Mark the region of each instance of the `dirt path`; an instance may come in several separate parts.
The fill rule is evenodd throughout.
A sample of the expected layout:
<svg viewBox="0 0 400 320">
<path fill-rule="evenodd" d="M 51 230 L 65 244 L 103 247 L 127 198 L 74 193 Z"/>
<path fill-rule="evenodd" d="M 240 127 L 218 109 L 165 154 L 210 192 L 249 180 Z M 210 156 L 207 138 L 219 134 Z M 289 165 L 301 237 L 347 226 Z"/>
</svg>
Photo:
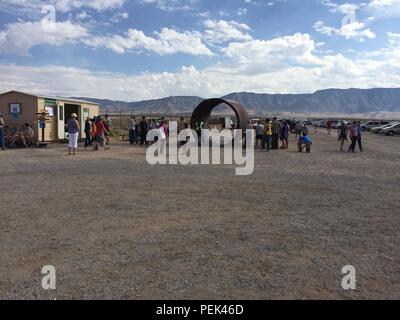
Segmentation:
<svg viewBox="0 0 400 320">
<path fill-rule="evenodd" d="M 150 166 L 145 162 L 144 149 L 117 144 L 110 152 L 95 153 L 82 151 L 77 158 L 66 158 L 64 146 L 55 145 L 46 150 L 10 150 L 1 154 L 0 215 L 0 298 L 12 299 L 25 298 L 46 299 L 86 298 L 159 299 L 202 298 L 237 299 L 314 298 L 319 299 L 378 298 L 400 298 L 400 183 L 400 137 L 387 137 L 365 134 L 365 153 L 338 153 L 339 143 L 321 131 L 314 139 L 313 151 L 309 155 L 296 153 L 293 140 L 290 150 L 267 153 L 256 152 L 256 172 L 247 178 L 234 176 L 234 166 Z M 48 293 L 41 288 L 40 267 L 50 264 L 57 268 L 57 290 Z M 357 269 L 357 290 L 350 292 L 341 289 L 341 268 L 349 263 Z"/>
</svg>

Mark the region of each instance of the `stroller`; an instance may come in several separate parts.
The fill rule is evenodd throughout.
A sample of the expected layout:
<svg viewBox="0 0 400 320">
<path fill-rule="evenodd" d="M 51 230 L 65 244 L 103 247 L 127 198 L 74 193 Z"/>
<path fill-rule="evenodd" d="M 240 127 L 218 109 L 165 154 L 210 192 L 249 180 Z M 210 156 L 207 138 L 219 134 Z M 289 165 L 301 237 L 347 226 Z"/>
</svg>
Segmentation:
<svg viewBox="0 0 400 320">
<path fill-rule="evenodd" d="M 312 142 L 311 138 L 307 135 L 303 135 L 305 136 L 300 136 L 298 142 L 298 148 L 299 152 L 301 152 L 305 149 L 307 153 L 310 153 L 311 151 Z"/>
</svg>

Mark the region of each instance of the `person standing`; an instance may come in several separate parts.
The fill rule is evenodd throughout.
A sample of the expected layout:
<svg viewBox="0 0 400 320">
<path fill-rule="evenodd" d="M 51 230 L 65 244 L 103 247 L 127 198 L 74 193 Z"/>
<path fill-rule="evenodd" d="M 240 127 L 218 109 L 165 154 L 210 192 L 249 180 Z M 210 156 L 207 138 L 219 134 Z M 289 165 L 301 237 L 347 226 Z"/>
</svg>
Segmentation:
<svg viewBox="0 0 400 320">
<path fill-rule="evenodd" d="M 281 131 L 281 125 L 279 121 L 278 121 L 276 117 L 274 117 L 272 123 L 272 150 L 278 150 L 279 148 L 279 138 Z"/>
<path fill-rule="evenodd" d="M 265 149 L 263 145 L 264 135 L 265 127 L 260 120 L 257 124 L 256 131 L 256 142 L 255 149 L 257 149 L 260 142 L 262 149 Z"/>
<path fill-rule="evenodd" d="M 112 121 L 108 114 L 107 113 L 104 120 L 105 130 L 105 136 L 106 140 L 105 142 L 108 147 L 110 143 L 110 137 L 112 129 Z"/>
<path fill-rule="evenodd" d="M 94 117 L 91 122 L 90 125 L 90 137 L 92 144 L 90 145 L 93 145 L 95 143 L 97 134 L 96 132 L 97 130 L 96 125 L 97 121 L 97 117 Z"/>
<path fill-rule="evenodd" d="M 354 153 L 355 152 L 355 148 L 357 143 L 357 123 L 354 121 L 352 125 L 351 125 L 349 129 L 349 133 L 351 141 L 351 145 L 348 149 L 349 153 L 350 151 Z"/>
<path fill-rule="evenodd" d="M 282 144 L 281 149 L 288 149 L 288 141 L 289 129 L 287 124 L 285 120 L 282 124 L 281 129 L 280 135 L 280 139 Z"/>
<path fill-rule="evenodd" d="M 285 137 L 286 147 L 287 150 L 289 146 L 289 138 L 291 131 L 290 126 L 288 121 L 286 121 L 287 133 Z"/>
<path fill-rule="evenodd" d="M 71 116 L 66 125 L 68 130 L 68 134 L 69 142 L 68 146 L 69 148 L 69 156 L 72 155 L 77 155 L 78 142 L 78 138 L 80 129 L 79 123 L 77 120 L 77 114 L 72 112 Z"/>
<path fill-rule="evenodd" d="M 198 145 L 201 146 L 202 142 L 202 138 L 201 140 L 202 135 L 202 131 L 204 128 L 204 122 L 200 121 L 198 122 L 196 122 L 195 126 L 195 130 L 197 134 L 198 138 Z"/>
<path fill-rule="evenodd" d="M 185 122 L 185 118 L 183 117 L 184 116 L 180 117 L 180 119 L 177 124 L 177 132 L 178 134 L 182 131 L 188 128 L 188 124 L 189 123 Z"/>
<path fill-rule="evenodd" d="M 164 153 L 165 147 L 166 149 L 168 134 L 169 136 L 169 128 L 166 122 L 162 119 L 159 125 L 159 137 L 158 141 L 160 142 L 160 152 L 161 154 Z"/>
<path fill-rule="evenodd" d="M 92 144 L 91 137 L 91 120 L 88 116 L 85 122 L 85 126 L 84 130 L 85 134 L 85 148 L 86 150 L 88 146 Z"/>
<path fill-rule="evenodd" d="M 1 150 L 5 150 L 5 123 L 3 117 L 3 116 L 0 112 L 0 144 Z"/>
<path fill-rule="evenodd" d="M 95 142 L 93 148 L 94 151 L 97 150 L 99 145 L 106 151 L 107 149 L 105 142 L 105 135 L 107 132 L 106 127 L 104 121 L 101 117 L 98 117 L 96 121 L 96 135 Z"/>
<path fill-rule="evenodd" d="M 329 119 L 327 122 L 327 134 L 330 135 L 331 135 L 332 127 L 332 121 Z"/>
<path fill-rule="evenodd" d="M 272 132 L 272 125 L 270 120 L 269 117 L 266 121 L 264 136 L 264 143 L 266 146 L 266 151 L 269 152 L 270 152 L 271 148 Z"/>
<path fill-rule="evenodd" d="M 35 133 L 32 127 L 29 123 L 26 123 L 25 126 L 24 135 L 26 143 L 28 147 L 33 147 L 35 144 L 35 139 L 34 141 Z"/>
<path fill-rule="evenodd" d="M 304 123 L 301 130 L 301 134 L 304 138 L 304 136 L 308 136 L 309 134 L 309 130 L 307 125 L 305 124 L 307 123 Z"/>
<path fill-rule="evenodd" d="M 140 130 L 140 144 L 141 146 L 145 144 L 148 145 L 147 138 L 147 134 L 149 130 L 149 125 L 147 121 L 145 116 L 143 116 L 142 119 L 139 124 Z"/>
<path fill-rule="evenodd" d="M 300 136 L 301 138 L 301 134 L 302 128 L 303 126 L 301 122 L 297 122 L 295 126 L 296 139 L 297 141 Z"/>
<path fill-rule="evenodd" d="M 348 141 L 348 128 L 344 122 L 342 122 L 341 125 L 338 130 L 338 141 L 340 141 L 340 151 L 344 152 L 344 145 L 345 141 Z"/>
<path fill-rule="evenodd" d="M 136 142 L 136 117 L 134 116 L 132 116 L 128 123 L 129 135 L 129 140 L 131 145 L 134 145 Z"/>
<path fill-rule="evenodd" d="M 357 140 L 360 152 L 363 152 L 362 139 L 362 130 L 361 123 L 359 120 L 357 123 Z"/>
<path fill-rule="evenodd" d="M 179 134 L 184 130 L 188 129 L 189 127 L 188 123 L 186 122 L 184 117 L 182 116 L 178 122 L 177 129 L 177 133 L 179 138 Z M 187 138 L 186 136 L 186 141 L 180 141 L 178 142 L 179 146 L 183 146 L 184 145 L 187 143 Z"/>
</svg>

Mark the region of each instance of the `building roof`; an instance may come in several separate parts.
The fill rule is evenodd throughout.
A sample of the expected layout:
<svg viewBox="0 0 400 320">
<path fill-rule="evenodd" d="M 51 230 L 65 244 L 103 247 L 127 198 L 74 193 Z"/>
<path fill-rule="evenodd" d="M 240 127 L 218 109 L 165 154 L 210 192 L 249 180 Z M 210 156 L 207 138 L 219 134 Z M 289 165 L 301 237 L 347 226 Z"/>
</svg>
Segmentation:
<svg viewBox="0 0 400 320">
<path fill-rule="evenodd" d="M 0 94 L 0 96 L 11 93 L 15 92 L 16 93 L 33 96 L 39 98 L 51 99 L 56 100 L 64 101 L 68 102 L 83 103 L 87 104 L 100 105 L 97 103 L 85 100 L 71 98 L 56 96 L 44 95 L 35 93 L 31 93 L 13 90 L 10 91 L 6 92 Z"/>
</svg>

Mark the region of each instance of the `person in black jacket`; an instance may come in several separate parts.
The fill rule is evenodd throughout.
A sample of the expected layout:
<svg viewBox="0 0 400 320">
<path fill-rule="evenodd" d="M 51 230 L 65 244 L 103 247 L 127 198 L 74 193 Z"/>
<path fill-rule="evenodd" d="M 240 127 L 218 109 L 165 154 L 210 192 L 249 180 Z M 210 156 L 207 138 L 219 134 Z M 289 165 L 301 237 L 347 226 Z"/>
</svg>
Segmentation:
<svg viewBox="0 0 400 320">
<path fill-rule="evenodd" d="M 92 119 L 91 119 L 88 117 L 85 122 L 85 126 L 84 130 L 85 134 L 85 148 L 86 148 L 91 145 L 92 145 L 91 133 L 91 129 Z"/>
<path fill-rule="evenodd" d="M 281 123 L 276 119 L 278 118 L 274 117 L 272 123 L 272 149 L 274 150 L 278 150 L 279 148 L 279 138 L 281 131 Z"/>
<path fill-rule="evenodd" d="M 139 124 L 140 130 L 140 145 L 144 145 L 146 143 L 147 146 L 148 144 L 148 142 L 146 140 L 147 134 L 149 130 L 149 125 L 146 119 L 147 118 L 143 116 L 142 119 Z"/>
</svg>

